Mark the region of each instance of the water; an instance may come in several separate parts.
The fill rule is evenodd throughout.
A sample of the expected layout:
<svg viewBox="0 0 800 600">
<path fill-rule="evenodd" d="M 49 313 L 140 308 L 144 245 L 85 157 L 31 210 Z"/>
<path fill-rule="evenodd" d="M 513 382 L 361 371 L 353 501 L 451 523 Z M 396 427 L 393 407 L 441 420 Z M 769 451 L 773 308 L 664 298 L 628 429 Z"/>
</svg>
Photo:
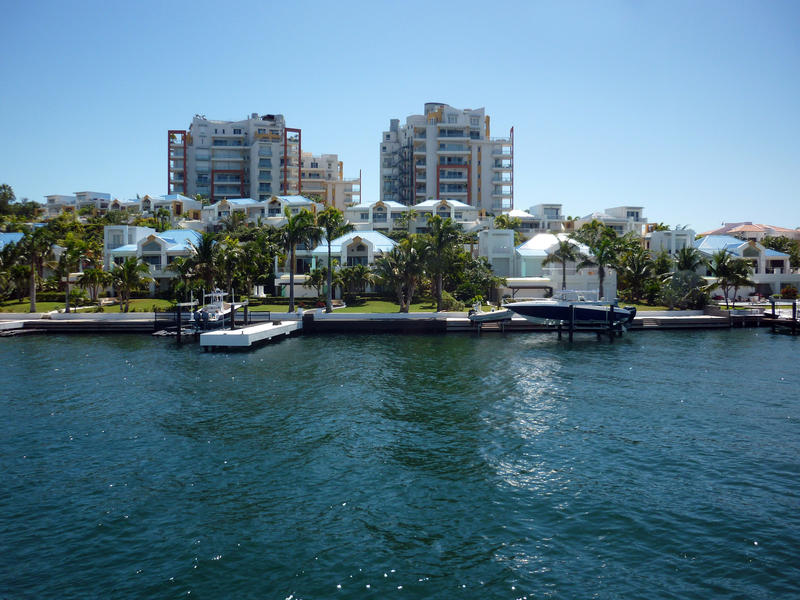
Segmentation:
<svg viewBox="0 0 800 600">
<path fill-rule="evenodd" d="M 0 341 L 3 397 L 0 410 L 0 598 L 389 598 L 780 598 L 800 596 L 800 483 L 800 393 L 796 358 L 800 340 L 752 330 L 632 333 L 612 344 L 582 337 L 571 345 L 549 335 L 327 336 L 293 338 L 243 354 L 212 354 L 149 336 L 52 336 Z"/>
</svg>

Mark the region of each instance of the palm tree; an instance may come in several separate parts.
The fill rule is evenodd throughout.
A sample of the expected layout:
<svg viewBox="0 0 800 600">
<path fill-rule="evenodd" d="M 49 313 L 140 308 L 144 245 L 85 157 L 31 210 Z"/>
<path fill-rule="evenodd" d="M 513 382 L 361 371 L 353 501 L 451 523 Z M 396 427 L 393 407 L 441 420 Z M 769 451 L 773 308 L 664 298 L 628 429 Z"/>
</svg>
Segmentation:
<svg viewBox="0 0 800 600">
<path fill-rule="evenodd" d="M 231 211 L 230 215 L 221 220 L 221 224 L 227 233 L 231 233 L 237 231 L 238 229 L 246 227 L 248 219 L 247 215 L 244 211 L 238 210 L 236 211 Z"/>
<path fill-rule="evenodd" d="M 522 225 L 521 219 L 517 217 L 510 217 L 507 213 L 503 213 L 494 218 L 494 225 L 495 229 L 499 229 L 514 230 L 514 244 L 517 245 L 521 243 L 524 239 L 522 235 L 519 231 Z"/>
<path fill-rule="evenodd" d="M 354 226 L 350 223 L 345 221 L 342 212 L 334 207 L 331 206 L 326 208 L 317 215 L 317 222 L 324 232 L 327 245 L 327 278 L 326 301 L 326 313 L 332 312 L 332 268 L 331 245 L 333 240 L 342 236 L 354 230 Z"/>
<path fill-rule="evenodd" d="M 70 313 L 70 284 L 69 277 L 74 268 L 81 268 L 86 252 L 87 245 L 83 240 L 77 239 L 71 231 L 60 243 L 64 248 L 59 257 L 57 263 L 49 263 L 53 268 L 59 280 L 65 281 L 65 313 Z"/>
<path fill-rule="evenodd" d="M 328 270 L 325 266 L 320 269 L 314 269 L 310 271 L 305 283 L 307 287 L 312 287 L 316 290 L 318 298 L 322 296 L 322 290 L 325 286 L 328 279 Z"/>
<path fill-rule="evenodd" d="M 382 284 L 393 289 L 397 297 L 400 308 L 400 312 L 407 313 L 413 300 L 414 293 L 421 280 L 424 270 L 424 262 L 423 251 L 420 247 L 420 243 L 413 237 L 402 241 L 388 253 L 375 260 L 375 274 Z"/>
<path fill-rule="evenodd" d="M 554 263 L 561 265 L 562 271 L 562 285 L 561 290 L 566 289 L 566 267 L 568 262 L 578 263 L 585 260 L 586 256 L 582 253 L 576 243 L 568 238 L 560 239 L 555 250 L 548 255 L 542 262 L 543 266 Z"/>
<path fill-rule="evenodd" d="M 113 280 L 111 273 L 94 267 L 83 270 L 77 281 L 78 285 L 89 290 L 90 298 L 92 302 L 96 302 L 99 294 L 99 289 L 111 284 Z"/>
<path fill-rule="evenodd" d="M 169 222 L 171 215 L 170 211 L 164 207 L 160 207 L 155 211 L 154 216 L 156 220 L 157 226 L 158 231 L 164 231 L 168 229 Z"/>
<path fill-rule="evenodd" d="M 374 277 L 368 266 L 364 264 L 355 264 L 355 265 L 344 267 L 340 270 L 340 279 L 345 290 L 350 294 L 355 294 L 364 290 L 365 286 L 374 282 Z"/>
<path fill-rule="evenodd" d="M 720 287 L 725 297 L 726 305 L 726 309 L 730 307 L 728 300 L 729 291 L 733 289 L 733 304 L 735 307 L 735 295 L 740 287 L 756 285 L 748 278 L 752 271 L 752 267 L 748 261 L 744 259 L 735 257 L 724 249 L 720 249 L 713 254 L 709 266 L 709 271 L 717 280 L 708 287 L 708 291 L 716 287 Z"/>
<path fill-rule="evenodd" d="M 214 286 L 217 245 L 216 240 L 216 235 L 212 233 L 204 232 L 197 244 L 189 242 L 193 252 L 190 258 L 192 270 L 204 283 L 207 291 L 212 291 Z"/>
<path fill-rule="evenodd" d="M 733 287 L 733 306 L 735 309 L 735 303 L 737 294 L 740 287 L 755 287 L 755 283 L 749 278 L 753 271 L 752 264 L 748 261 L 741 258 L 736 258 L 732 263 L 731 275 L 730 282 Z"/>
<path fill-rule="evenodd" d="M 286 213 L 287 222 L 282 229 L 282 245 L 289 255 L 290 264 L 289 301 L 289 312 L 294 312 L 294 277 L 296 265 L 296 248 L 298 244 L 315 244 L 321 236 L 321 230 L 316 224 L 316 219 L 310 211 L 303 209 L 293 215 L 287 206 Z"/>
<path fill-rule="evenodd" d="M 619 238 L 614 230 L 595 219 L 590 223 L 585 224 L 574 234 L 574 238 L 583 243 L 589 248 L 591 256 L 580 263 L 578 269 L 590 266 L 596 266 L 598 270 L 599 286 L 598 298 L 604 298 L 603 288 L 607 268 L 615 268 L 618 264 L 621 251 L 632 243 L 630 238 Z"/>
<path fill-rule="evenodd" d="M 426 235 L 427 247 L 427 263 L 429 272 L 433 281 L 434 293 L 437 303 L 437 312 L 442 311 L 443 275 L 448 265 L 450 256 L 459 242 L 461 226 L 448 217 L 443 219 L 438 215 L 428 215 L 428 221 L 429 231 Z"/>
<path fill-rule="evenodd" d="M 600 239 L 595 247 L 590 249 L 591 255 L 578 264 L 576 268 L 581 269 L 588 266 L 596 266 L 598 270 L 598 299 L 604 298 L 604 283 L 607 268 L 617 268 L 619 257 L 619 247 L 614 238 L 605 237 Z"/>
<path fill-rule="evenodd" d="M 701 267 L 707 265 L 707 261 L 699 250 L 691 246 L 687 246 L 678 250 L 676 254 L 676 263 L 675 265 L 676 271 L 696 271 Z"/>
<path fill-rule="evenodd" d="M 218 246 L 215 256 L 215 265 L 217 273 L 224 277 L 226 286 L 226 290 L 230 298 L 233 291 L 233 281 L 238 271 L 244 255 L 236 239 L 228 235 L 224 239 Z"/>
<path fill-rule="evenodd" d="M 620 288 L 627 289 L 632 300 L 639 301 L 644 297 L 645 285 L 649 280 L 653 280 L 654 272 L 654 263 L 648 251 L 639 246 L 623 254 L 619 267 L 619 275 L 621 284 Z"/>
<path fill-rule="evenodd" d="M 112 271 L 113 282 L 115 287 L 119 290 L 121 297 L 121 304 L 126 314 L 129 310 L 130 296 L 131 292 L 142 288 L 146 284 L 153 280 L 149 275 L 149 268 L 147 264 L 134 257 L 128 257 L 121 265 L 116 265 Z"/>
<path fill-rule="evenodd" d="M 36 312 L 36 297 L 37 279 L 41 279 L 43 266 L 45 258 L 51 251 L 52 241 L 49 229 L 44 227 L 27 230 L 25 236 L 20 242 L 24 255 L 30 267 L 30 307 L 29 312 Z"/>
<path fill-rule="evenodd" d="M 411 227 L 416 221 L 419 216 L 419 212 L 414 208 L 410 208 L 410 209 L 406 211 L 396 220 L 396 224 L 401 227 L 405 228 L 408 234 L 412 233 L 411 232 Z"/>
</svg>

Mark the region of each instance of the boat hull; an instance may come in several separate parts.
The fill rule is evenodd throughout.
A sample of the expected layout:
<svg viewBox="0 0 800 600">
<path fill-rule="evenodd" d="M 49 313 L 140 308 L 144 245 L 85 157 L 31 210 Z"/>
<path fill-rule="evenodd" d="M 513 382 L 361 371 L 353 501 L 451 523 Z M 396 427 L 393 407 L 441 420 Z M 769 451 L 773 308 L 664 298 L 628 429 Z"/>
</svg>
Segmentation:
<svg viewBox="0 0 800 600">
<path fill-rule="evenodd" d="M 636 313 L 636 309 L 632 307 L 622 307 L 599 304 L 592 304 L 576 302 L 572 303 L 557 301 L 539 301 L 537 302 L 525 302 L 509 304 L 505 307 L 533 322 L 545 322 L 549 321 L 566 322 L 593 324 L 609 322 L 609 310 L 611 310 L 611 323 L 616 324 L 627 324 L 632 321 Z"/>
</svg>

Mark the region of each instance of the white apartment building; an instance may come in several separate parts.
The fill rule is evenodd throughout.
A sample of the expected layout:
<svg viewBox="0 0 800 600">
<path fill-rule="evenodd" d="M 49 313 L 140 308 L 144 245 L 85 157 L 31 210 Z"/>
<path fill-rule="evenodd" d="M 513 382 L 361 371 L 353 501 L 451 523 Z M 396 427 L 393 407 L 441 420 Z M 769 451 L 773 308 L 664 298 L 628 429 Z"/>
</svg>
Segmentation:
<svg viewBox="0 0 800 600">
<path fill-rule="evenodd" d="M 302 131 L 298 128 L 287 127 L 283 115 L 252 113 L 249 118 L 239 121 L 208 120 L 204 115 L 195 115 L 188 130 L 168 130 L 168 194 L 205 195 L 213 202 L 229 197 L 267 200 L 274 195 L 300 195 L 309 192 L 305 186 L 310 185 L 333 200 L 338 195 L 342 207 L 347 201 L 356 202 L 360 200 L 360 178 L 347 180 L 343 179 L 343 168 L 336 154 L 316 156 L 302 152 Z M 331 181 L 330 186 L 320 186 L 319 181 Z"/>
<path fill-rule="evenodd" d="M 490 138 L 490 119 L 483 109 L 457 109 L 443 103 L 425 103 L 423 115 L 408 116 L 405 125 L 400 126 L 399 119 L 391 119 L 389 130 L 383 132 L 380 147 L 380 200 L 395 201 L 405 205 L 414 205 L 429 199 L 456 200 L 488 213 L 498 214 L 513 209 L 513 126 L 508 137 Z"/>
</svg>

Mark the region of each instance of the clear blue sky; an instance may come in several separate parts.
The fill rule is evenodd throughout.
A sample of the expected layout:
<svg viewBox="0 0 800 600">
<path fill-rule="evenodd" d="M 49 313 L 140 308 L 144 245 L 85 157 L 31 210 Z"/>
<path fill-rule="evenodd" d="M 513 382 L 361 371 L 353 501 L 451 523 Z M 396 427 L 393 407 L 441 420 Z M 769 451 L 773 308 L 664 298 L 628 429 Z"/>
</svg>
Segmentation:
<svg viewBox="0 0 800 600">
<path fill-rule="evenodd" d="M 790 227 L 800 227 L 800 1 L 526 2 L 374 2 L 123 2 L 5 2 L 0 75 L 0 182 L 10 183 L 18 196 L 42 201 L 45 194 L 104 191 L 122 199 L 166 192 L 166 131 L 187 128 L 195 112 L 219 119 L 241 119 L 253 112 L 285 114 L 288 125 L 302 128 L 304 150 L 338 153 L 349 177 L 363 170 L 363 200 L 377 199 L 380 135 L 392 119 L 421 113 L 426 101 L 445 102 L 458 108 L 487 108 L 494 136 L 516 127 L 515 205 L 522 210 L 541 202 L 562 202 L 565 214 L 576 216 L 619 205 L 642 205 L 647 219 L 704 231 L 724 221 L 748 220 Z"/>
</svg>

